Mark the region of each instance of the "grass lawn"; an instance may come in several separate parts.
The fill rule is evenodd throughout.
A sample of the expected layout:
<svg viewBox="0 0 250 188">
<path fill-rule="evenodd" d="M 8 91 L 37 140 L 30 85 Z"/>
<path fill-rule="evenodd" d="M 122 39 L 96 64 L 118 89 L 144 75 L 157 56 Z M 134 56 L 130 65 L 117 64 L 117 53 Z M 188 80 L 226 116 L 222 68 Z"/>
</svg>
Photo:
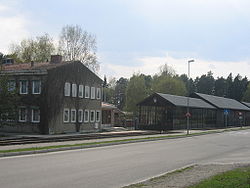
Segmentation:
<svg viewBox="0 0 250 188">
<path fill-rule="evenodd" d="M 250 188 L 250 167 L 244 167 L 240 168 L 237 168 L 237 169 L 226 172 L 212 177 L 199 183 L 199 184 L 192 186 L 188 187 L 191 188 Z"/>
</svg>

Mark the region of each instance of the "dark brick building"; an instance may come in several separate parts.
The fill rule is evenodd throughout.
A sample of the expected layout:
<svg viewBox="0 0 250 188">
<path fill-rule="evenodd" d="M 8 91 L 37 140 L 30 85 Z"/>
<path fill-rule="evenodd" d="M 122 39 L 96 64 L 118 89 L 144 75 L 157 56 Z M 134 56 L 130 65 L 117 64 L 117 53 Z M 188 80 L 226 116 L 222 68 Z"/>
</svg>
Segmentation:
<svg viewBox="0 0 250 188">
<path fill-rule="evenodd" d="M 12 88 L 16 88 L 20 96 L 20 100 L 18 106 L 18 117 L 13 121 L 12 125 L 7 125 L 0 127 L 0 131 L 17 132 L 27 132 L 49 134 L 53 134 L 69 132 L 91 132 L 99 130 L 101 123 L 101 88 L 102 80 L 79 61 L 71 62 L 63 62 L 61 56 L 56 55 L 51 57 L 51 61 L 43 63 L 32 63 L 3 65 L 2 70 L 0 75 L 7 75 L 9 80 L 9 86 Z"/>
</svg>

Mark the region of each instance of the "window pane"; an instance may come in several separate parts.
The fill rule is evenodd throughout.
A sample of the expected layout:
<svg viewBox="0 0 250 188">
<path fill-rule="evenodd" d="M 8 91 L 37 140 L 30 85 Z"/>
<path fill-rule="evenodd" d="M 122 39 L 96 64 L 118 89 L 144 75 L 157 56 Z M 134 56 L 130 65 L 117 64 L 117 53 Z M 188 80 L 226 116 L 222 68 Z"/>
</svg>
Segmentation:
<svg viewBox="0 0 250 188">
<path fill-rule="evenodd" d="M 79 92 L 78 96 L 81 98 L 83 98 L 83 85 L 79 85 Z"/>
<path fill-rule="evenodd" d="M 16 84 L 15 80 L 11 80 L 9 81 L 8 82 L 8 91 L 14 91 L 16 88 Z"/>
<path fill-rule="evenodd" d="M 97 88 L 97 93 L 96 94 L 97 96 L 96 97 L 97 99 L 101 99 L 101 92 L 100 88 Z"/>
<path fill-rule="evenodd" d="M 91 110 L 90 117 L 90 121 L 93 122 L 95 121 L 95 111 Z"/>
<path fill-rule="evenodd" d="M 76 84 L 72 84 L 72 97 L 76 97 L 77 95 L 77 85 Z"/>
<path fill-rule="evenodd" d="M 69 122 L 69 109 L 64 109 L 64 122 Z"/>
<path fill-rule="evenodd" d="M 100 111 L 96 111 L 96 122 L 100 122 Z"/>
<path fill-rule="evenodd" d="M 32 122 L 40 122 L 40 110 L 38 109 L 32 109 Z"/>
<path fill-rule="evenodd" d="M 28 92 L 28 81 L 27 80 L 23 80 L 21 81 L 20 82 L 20 94 L 27 94 Z"/>
<path fill-rule="evenodd" d="M 76 122 L 76 111 L 77 110 L 73 109 L 71 111 L 71 122 Z"/>
<path fill-rule="evenodd" d="M 91 87 L 91 99 L 95 99 L 95 87 Z"/>
<path fill-rule="evenodd" d="M 90 90 L 89 86 L 85 86 L 85 98 L 89 98 L 89 91 L 90 93 L 89 89 Z"/>
<path fill-rule="evenodd" d="M 41 90 L 41 81 L 39 80 L 34 80 L 32 86 L 33 84 L 33 91 L 32 89 L 33 93 L 34 94 L 40 94 Z"/>
<path fill-rule="evenodd" d="M 70 85 L 71 87 L 70 83 L 66 82 L 65 85 L 64 90 L 65 96 L 70 96 Z"/>
<path fill-rule="evenodd" d="M 82 122 L 83 112 L 83 110 L 79 110 L 78 113 L 78 122 Z"/>
<path fill-rule="evenodd" d="M 84 122 L 88 122 L 89 120 L 89 111 L 87 110 L 85 110 L 84 115 Z"/>
<path fill-rule="evenodd" d="M 27 118 L 26 114 L 27 116 L 26 112 L 26 108 L 20 108 L 19 111 L 19 121 L 26 121 L 26 116 Z"/>
</svg>

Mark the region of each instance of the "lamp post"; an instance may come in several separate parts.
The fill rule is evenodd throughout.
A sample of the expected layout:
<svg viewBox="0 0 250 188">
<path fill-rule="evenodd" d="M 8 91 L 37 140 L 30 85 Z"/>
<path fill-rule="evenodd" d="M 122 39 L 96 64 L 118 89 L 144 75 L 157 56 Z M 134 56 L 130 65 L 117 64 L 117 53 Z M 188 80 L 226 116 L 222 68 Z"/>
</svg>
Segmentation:
<svg viewBox="0 0 250 188">
<path fill-rule="evenodd" d="M 193 58 L 192 60 L 189 60 L 188 63 L 188 89 L 187 104 L 187 111 L 186 115 L 187 119 L 187 135 L 189 134 L 190 124 L 189 126 L 190 111 L 189 106 L 189 102 L 190 98 L 189 100 L 190 90 L 190 63 L 195 61 L 193 60 Z"/>
</svg>

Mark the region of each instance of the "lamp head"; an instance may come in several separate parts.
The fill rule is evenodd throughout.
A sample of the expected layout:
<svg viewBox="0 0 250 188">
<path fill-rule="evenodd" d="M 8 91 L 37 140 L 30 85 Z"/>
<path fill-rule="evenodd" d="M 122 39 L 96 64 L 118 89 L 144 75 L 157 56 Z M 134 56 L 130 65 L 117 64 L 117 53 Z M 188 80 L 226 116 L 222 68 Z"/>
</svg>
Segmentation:
<svg viewBox="0 0 250 188">
<path fill-rule="evenodd" d="M 187 62 L 189 63 L 194 62 L 194 59 L 192 59 Z"/>
</svg>

